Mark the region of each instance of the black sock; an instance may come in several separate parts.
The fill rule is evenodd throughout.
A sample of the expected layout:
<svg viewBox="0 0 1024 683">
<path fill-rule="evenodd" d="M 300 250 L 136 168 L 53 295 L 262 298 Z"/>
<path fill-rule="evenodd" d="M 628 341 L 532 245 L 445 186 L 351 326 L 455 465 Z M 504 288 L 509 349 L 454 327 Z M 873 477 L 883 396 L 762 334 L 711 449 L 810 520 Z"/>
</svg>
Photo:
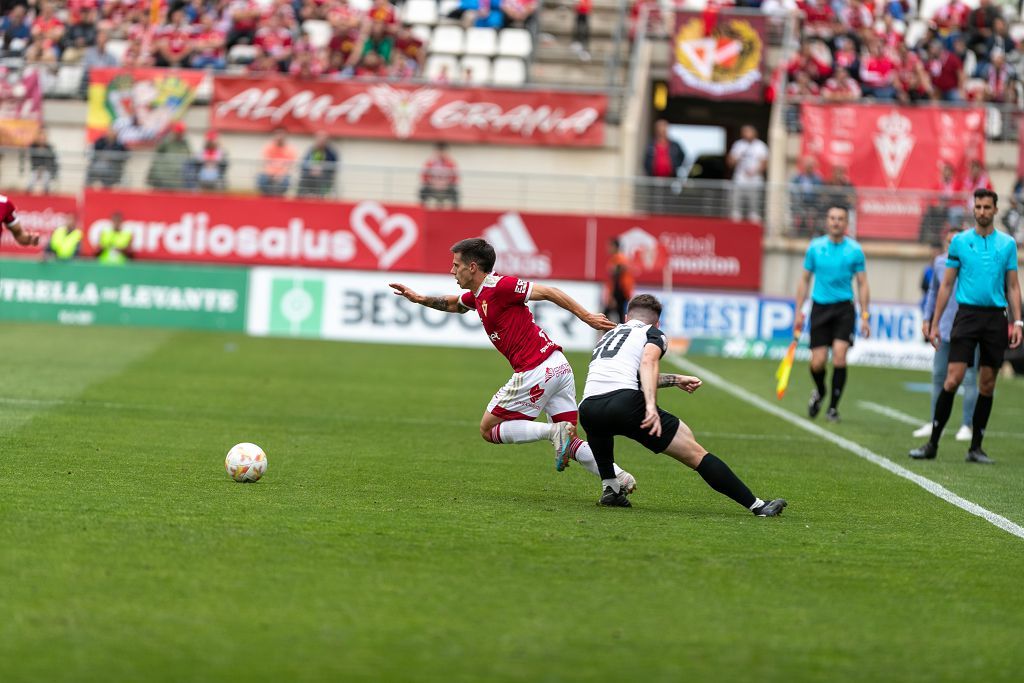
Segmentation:
<svg viewBox="0 0 1024 683">
<path fill-rule="evenodd" d="M 847 373 L 846 367 L 834 367 L 832 377 L 832 389 L 830 405 L 830 409 L 837 409 L 845 384 Z"/>
<path fill-rule="evenodd" d="M 824 369 L 818 371 L 811 370 L 811 375 L 815 383 L 819 396 L 825 397 L 826 393 L 825 380 L 826 373 Z"/>
<path fill-rule="evenodd" d="M 937 398 L 934 411 L 930 441 L 933 445 L 938 446 L 942 432 L 951 414 L 955 396 L 955 392 L 949 392 L 943 389 Z"/>
<path fill-rule="evenodd" d="M 970 450 L 976 450 L 980 449 L 991 410 L 993 402 L 993 397 L 979 394 L 976 403 L 973 416 L 972 435 Z"/>
<path fill-rule="evenodd" d="M 712 454 L 707 452 L 696 470 L 709 486 L 718 492 L 729 497 L 749 510 L 757 499 L 747 487 L 731 470 L 728 465 Z"/>
</svg>

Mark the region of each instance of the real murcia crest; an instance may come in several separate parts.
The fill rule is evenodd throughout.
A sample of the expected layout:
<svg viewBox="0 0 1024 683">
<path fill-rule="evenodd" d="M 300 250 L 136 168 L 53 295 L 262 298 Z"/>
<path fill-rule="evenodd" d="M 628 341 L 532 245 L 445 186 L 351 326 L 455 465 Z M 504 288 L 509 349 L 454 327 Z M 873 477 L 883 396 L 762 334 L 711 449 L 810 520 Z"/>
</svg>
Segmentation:
<svg viewBox="0 0 1024 683">
<path fill-rule="evenodd" d="M 887 181 L 891 188 L 897 185 L 907 161 L 914 147 L 916 139 L 913 133 L 913 125 L 910 119 L 893 110 L 892 112 L 877 119 L 878 132 L 874 136 L 875 148 L 880 158 Z"/>
<path fill-rule="evenodd" d="M 412 91 L 397 89 L 387 85 L 369 87 L 368 91 L 374 103 L 388 119 L 396 136 L 401 139 L 410 137 L 417 123 L 437 101 L 442 95 L 441 91 L 429 87 L 419 88 Z"/>
</svg>

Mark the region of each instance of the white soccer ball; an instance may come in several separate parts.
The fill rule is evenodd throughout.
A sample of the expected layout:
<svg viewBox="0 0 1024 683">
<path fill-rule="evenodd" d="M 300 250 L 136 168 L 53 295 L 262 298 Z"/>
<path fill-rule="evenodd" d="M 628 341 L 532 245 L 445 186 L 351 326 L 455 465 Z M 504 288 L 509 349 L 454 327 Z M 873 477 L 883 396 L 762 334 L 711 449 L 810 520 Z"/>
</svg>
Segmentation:
<svg viewBox="0 0 1024 683">
<path fill-rule="evenodd" d="M 236 481 L 245 483 L 258 481 L 267 470 L 267 458 L 263 450 L 257 445 L 248 442 L 238 444 L 231 448 L 225 459 L 225 468 L 228 475 Z"/>
</svg>

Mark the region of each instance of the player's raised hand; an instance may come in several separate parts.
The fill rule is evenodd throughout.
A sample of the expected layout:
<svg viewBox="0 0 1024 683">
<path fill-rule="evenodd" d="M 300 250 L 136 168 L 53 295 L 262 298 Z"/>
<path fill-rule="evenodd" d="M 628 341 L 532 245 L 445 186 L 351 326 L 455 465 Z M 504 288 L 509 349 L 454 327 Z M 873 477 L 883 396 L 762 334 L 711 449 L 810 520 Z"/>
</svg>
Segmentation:
<svg viewBox="0 0 1024 683">
<path fill-rule="evenodd" d="M 702 385 L 702 381 L 698 378 L 694 376 L 679 375 L 678 384 L 679 388 L 687 392 L 692 394 Z"/>
<path fill-rule="evenodd" d="M 390 283 L 389 286 L 393 289 L 395 294 L 403 297 L 414 303 L 419 303 L 422 298 L 420 295 L 410 288 L 400 283 Z"/>
<path fill-rule="evenodd" d="M 607 318 L 604 314 L 589 313 L 583 318 L 583 321 L 594 329 L 604 331 L 610 330 L 616 327 L 616 324 Z"/>
<path fill-rule="evenodd" d="M 642 429 L 647 429 L 650 435 L 657 437 L 661 435 L 661 421 L 656 407 L 647 406 L 645 410 L 645 416 L 640 425 Z"/>
</svg>

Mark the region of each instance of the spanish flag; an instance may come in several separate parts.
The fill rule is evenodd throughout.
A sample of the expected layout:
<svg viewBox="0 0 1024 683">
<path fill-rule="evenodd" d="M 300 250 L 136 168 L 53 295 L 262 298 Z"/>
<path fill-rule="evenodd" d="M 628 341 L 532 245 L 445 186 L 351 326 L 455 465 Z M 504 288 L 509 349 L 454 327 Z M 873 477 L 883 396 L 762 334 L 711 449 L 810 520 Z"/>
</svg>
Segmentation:
<svg viewBox="0 0 1024 683">
<path fill-rule="evenodd" d="M 776 393 L 778 399 L 780 400 L 784 397 L 789 381 L 798 341 L 794 339 L 789 346 L 785 355 L 780 363 L 776 373 L 777 382 Z"/>
</svg>

